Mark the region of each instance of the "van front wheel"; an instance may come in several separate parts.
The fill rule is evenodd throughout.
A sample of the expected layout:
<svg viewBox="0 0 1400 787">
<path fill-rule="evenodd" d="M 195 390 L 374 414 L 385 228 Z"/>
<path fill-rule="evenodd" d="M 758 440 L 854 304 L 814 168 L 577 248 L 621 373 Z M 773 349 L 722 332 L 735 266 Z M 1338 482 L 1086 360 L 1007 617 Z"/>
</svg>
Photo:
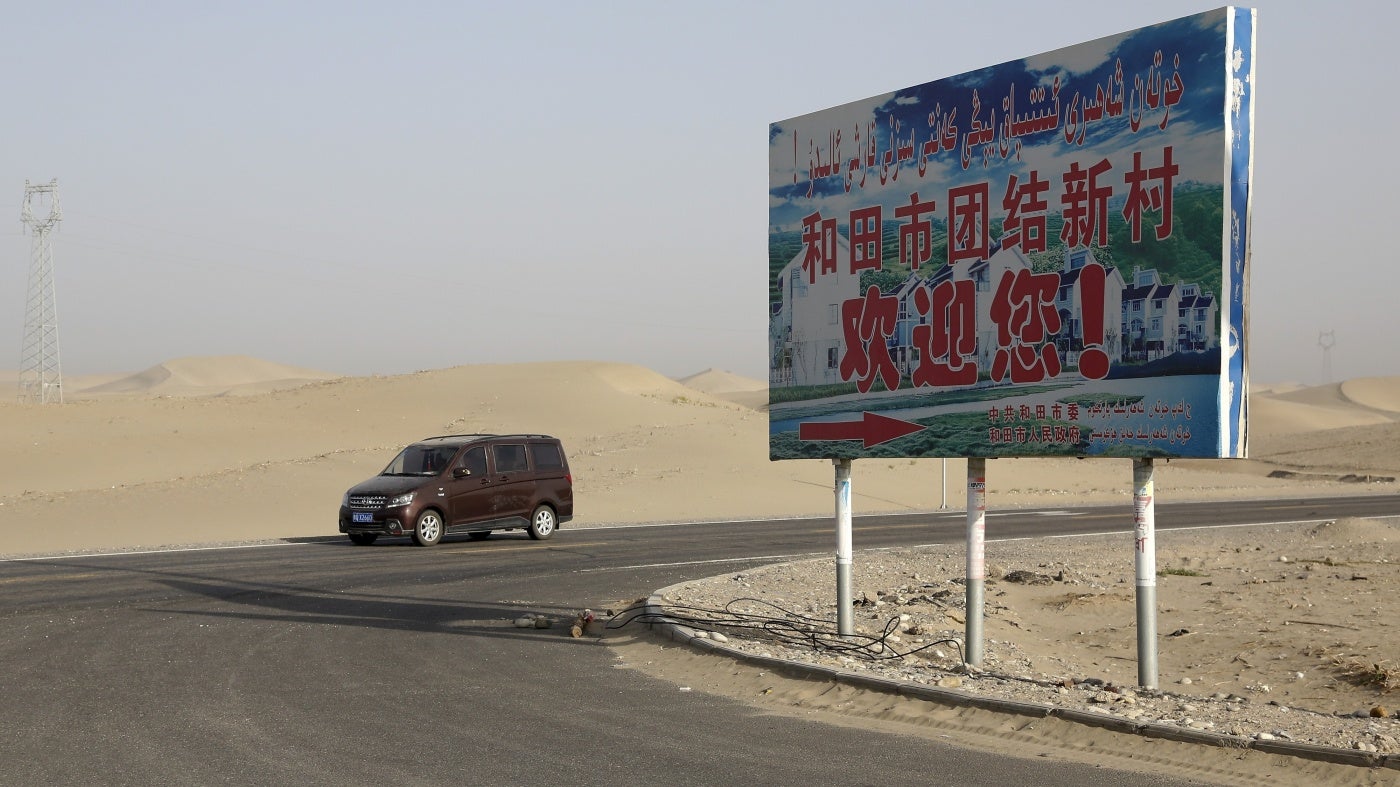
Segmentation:
<svg viewBox="0 0 1400 787">
<path fill-rule="evenodd" d="M 540 505 L 533 512 L 527 531 L 530 538 L 537 540 L 548 539 L 554 532 L 556 528 L 556 518 L 554 510 L 546 505 Z"/>
<path fill-rule="evenodd" d="M 427 547 L 435 546 L 440 540 L 443 534 L 443 523 L 441 517 L 436 511 L 429 509 L 419 515 L 413 533 L 413 539 L 417 545 Z"/>
</svg>

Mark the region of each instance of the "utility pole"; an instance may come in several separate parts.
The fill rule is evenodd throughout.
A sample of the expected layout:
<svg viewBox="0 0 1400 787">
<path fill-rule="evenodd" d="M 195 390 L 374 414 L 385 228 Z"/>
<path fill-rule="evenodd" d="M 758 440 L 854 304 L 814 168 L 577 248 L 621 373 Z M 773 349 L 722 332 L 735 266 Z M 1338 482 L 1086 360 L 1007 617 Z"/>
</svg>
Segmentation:
<svg viewBox="0 0 1400 787">
<path fill-rule="evenodd" d="M 20 401 L 41 403 L 62 402 L 62 380 L 59 350 L 55 285 L 53 267 L 51 233 L 62 219 L 56 178 L 48 183 L 33 185 L 26 179 L 21 221 L 31 233 L 31 265 L 29 273 L 24 331 L 18 384 Z M 47 205 L 47 216 L 36 215 L 35 204 Z"/>
</svg>

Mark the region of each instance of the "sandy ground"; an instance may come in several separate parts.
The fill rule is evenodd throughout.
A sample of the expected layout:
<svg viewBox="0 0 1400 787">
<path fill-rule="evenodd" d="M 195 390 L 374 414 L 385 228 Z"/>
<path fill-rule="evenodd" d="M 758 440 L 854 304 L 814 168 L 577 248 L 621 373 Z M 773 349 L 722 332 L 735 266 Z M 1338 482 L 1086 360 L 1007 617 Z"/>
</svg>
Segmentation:
<svg viewBox="0 0 1400 787">
<path fill-rule="evenodd" d="M 335 534 L 336 507 L 345 488 L 378 472 L 404 443 L 424 436 L 460 432 L 546 432 L 563 438 L 575 479 L 577 528 L 592 524 L 831 514 L 833 469 L 825 460 L 769 462 L 759 383 L 712 371 L 678 382 L 633 365 L 582 362 L 460 367 L 391 377 L 343 378 L 244 357 L 182 358 L 127 377 L 67 381 L 65 404 L 39 406 L 0 400 L 0 547 L 0 555 Z M 1396 490 L 1397 483 L 1363 481 L 1400 476 L 1400 378 L 1370 378 L 1315 388 L 1281 387 L 1252 394 L 1251 460 L 1158 462 L 1156 489 L 1161 501 L 1361 494 Z M 1005 459 L 988 462 L 988 508 L 1131 502 L 1133 472 L 1129 460 Z M 855 513 L 931 510 L 964 506 L 965 462 L 929 460 L 859 460 L 853 479 Z"/>
<path fill-rule="evenodd" d="M 1157 581 L 1160 685 L 1185 694 L 1227 693 L 1330 714 L 1349 714 L 1400 702 L 1400 644 L 1392 622 L 1400 619 L 1400 600 L 1392 590 L 1400 580 L 1400 516 L 1382 520 L 1347 519 L 1300 526 L 1164 531 L 1159 536 Z M 1091 677 L 1122 687 L 1138 684 L 1135 591 L 1131 543 L 1116 535 L 989 543 L 984 635 L 988 670 L 1050 682 Z M 890 649 L 913 651 L 944 636 L 964 636 L 964 552 L 960 545 L 862 553 L 853 570 L 856 629 L 870 636 L 882 635 L 891 618 L 906 616 L 894 630 Z M 780 609 L 834 620 L 832 560 L 824 559 L 720 576 L 668 592 L 671 603 L 718 610 L 741 598 L 756 598 L 771 606 L 737 604 L 769 615 Z M 953 671 L 961 661 L 956 646 L 942 646 L 940 658 L 921 650 L 903 666 L 928 667 L 932 676 Z M 747 633 L 757 641 L 772 640 L 753 630 Z"/>
<path fill-rule="evenodd" d="M 1395 712 L 1400 686 L 1393 621 L 1400 610 L 1392 589 L 1400 578 L 1400 516 L 1292 525 L 1165 531 L 1159 537 L 1157 692 L 1139 689 L 1135 591 L 1130 543 L 1116 535 L 989 542 L 982 671 L 967 672 L 959 645 L 965 634 L 964 552 L 959 545 L 858 552 L 853 570 L 855 639 L 834 638 L 834 561 L 819 559 L 749 569 L 663 589 L 660 596 L 666 615 L 698 631 L 724 633 L 726 648 L 915 685 L 950 687 L 965 694 L 1103 714 L 1116 720 L 1217 734 L 1227 748 L 1168 755 L 1173 747 L 1127 734 L 1106 741 L 1094 728 L 1053 725 L 1053 757 L 1097 756 L 1106 748 L 1120 756 L 1150 748 L 1159 771 L 1215 783 L 1378 784 L 1400 782 L 1400 772 L 1318 762 L 1301 769 L 1290 758 L 1239 751 L 1253 741 L 1278 740 L 1381 755 L 1400 755 L 1400 719 Z M 757 669 L 737 666 L 724 676 L 684 670 L 645 648 L 625 648 L 635 665 L 674 680 L 795 714 L 842 711 L 923 736 L 948 734 L 943 724 L 928 728 L 919 701 L 867 693 L 819 679 L 790 685 L 775 698 Z M 975 746 L 1025 756 L 1019 747 L 1047 745 L 1020 729 L 1047 721 L 1023 719 Z M 933 717 L 959 716 L 945 707 Z"/>
<path fill-rule="evenodd" d="M 832 466 L 824 461 L 768 462 L 763 384 L 714 369 L 677 382 L 635 365 L 583 362 L 461 367 L 390 377 L 345 378 L 244 357 L 182 358 L 136 374 L 66 380 L 65 404 L 39 406 L 0 400 L 0 556 L 332 535 L 341 492 L 381 469 L 402 444 L 428 435 L 467 432 L 546 432 L 562 437 L 575 479 L 578 518 L 565 528 L 624 522 L 687 521 L 832 513 Z M 1162 683 L 1189 678 L 1199 688 L 1344 713 L 1374 704 L 1400 705 L 1395 689 L 1398 543 L 1391 525 L 1359 522 L 1301 524 L 1268 531 L 1194 531 L 1158 536 Z M 1321 387 L 1257 386 L 1251 393 L 1251 460 L 1158 462 L 1155 485 L 1158 501 L 1395 493 L 1400 483 L 1400 377 L 1359 379 Z M 1001 576 L 988 592 L 990 650 L 1028 674 L 1094 676 L 1131 685 L 1135 669 L 1131 553 L 1068 540 L 1033 561 L 988 549 L 988 561 Z M 1128 460 L 995 460 L 988 463 L 988 508 L 1132 503 L 1132 467 Z M 960 460 L 862 460 L 855 463 L 853 506 L 857 513 L 963 508 L 965 467 Z M 960 570 L 960 547 L 940 555 L 886 556 L 882 575 L 861 557 L 855 579 L 873 600 L 906 586 L 950 582 Z M 673 652 L 661 672 L 707 671 L 712 690 L 747 692 L 761 679 Z M 1274 764 L 1238 761 L 1200 776 L 1217 784 L 1279 782 Z M 1296 783 L 1384 784 L 1354 768 Z M 1048 745 L 1094 758 L 1107 743 L 1073 738 Z M 957 721 L 1000 741 L 1004 720 Z M 856 723 L 887 724 L 908 710 L 848 715 Z M 929 628 L 955 626 L 956 610 L 929 608 Z M 1044 586 L 1004 580 L 1016 570 L 1059 578 Z M 828 713 L 810 696 L 780 711 Z M 831 568 L 819 566 L 804 571 L 826 589 Z M 774 703 L 770 693 L 746 700 Z"/>
<path fill-rule="evenodd" d="M 930 741 L 976 749 L 988 755 L 1075 762 L 1143 774 L 1142 784 L 1151 784 L 1150 777 L 1168 777 L 1194 784 L 1227 785 L 1243 787 L 1332 785 L 1342 787 L 1378 787 L 1400 783 L 1398 772 L 1266 753 L 1118 733 L 1053 717 L 1035 718 L 910 698 L 841 684 L 793 677 L 668 643 L 627 630 L 610 635 L 609 641 L 627 667 L 669 681 L 677 692 L 702 691 L 729 697 L 767 713 L 816 721 L 836 726 L 880 730 L 895 736 L 889 750 L 891 773 L 881 778 L 891 784 L 938 783 L 937 777 L 912 775 L 900 769 L 899 748 Z"/>
</svg>

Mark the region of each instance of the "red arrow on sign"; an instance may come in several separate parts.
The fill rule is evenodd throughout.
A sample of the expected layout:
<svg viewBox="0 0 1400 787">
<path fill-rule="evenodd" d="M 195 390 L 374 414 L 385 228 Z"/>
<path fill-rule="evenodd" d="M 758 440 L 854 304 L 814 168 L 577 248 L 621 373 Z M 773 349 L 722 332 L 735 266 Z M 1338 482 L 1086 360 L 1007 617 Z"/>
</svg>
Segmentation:
<svg viewBox="0 0 1400 787">
<path fill-rule="evenodd" d="M 888 417 L 867 411 L 862 413 L 861 421 L 819 422 L 807 422 L 799 423 L 798 440 L 808 441 L 862 440 L 866 449 L 924 429 L 922 425 Z"/>
</svg>

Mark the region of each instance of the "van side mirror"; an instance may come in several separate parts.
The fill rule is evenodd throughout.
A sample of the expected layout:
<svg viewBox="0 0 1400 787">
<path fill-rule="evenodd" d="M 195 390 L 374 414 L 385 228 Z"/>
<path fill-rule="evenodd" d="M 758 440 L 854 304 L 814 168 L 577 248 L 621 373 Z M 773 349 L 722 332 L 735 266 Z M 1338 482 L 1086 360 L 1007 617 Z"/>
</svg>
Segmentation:
<svg viewBox="0 0 1400 787">
<path fill-rule="evenodd" d="M 459 467 L 454 469 L 452 474 L 454 478 L 463 478 L 471 475 L 472 474 L 470 469 L 463 467 Z"/>
</svg>

